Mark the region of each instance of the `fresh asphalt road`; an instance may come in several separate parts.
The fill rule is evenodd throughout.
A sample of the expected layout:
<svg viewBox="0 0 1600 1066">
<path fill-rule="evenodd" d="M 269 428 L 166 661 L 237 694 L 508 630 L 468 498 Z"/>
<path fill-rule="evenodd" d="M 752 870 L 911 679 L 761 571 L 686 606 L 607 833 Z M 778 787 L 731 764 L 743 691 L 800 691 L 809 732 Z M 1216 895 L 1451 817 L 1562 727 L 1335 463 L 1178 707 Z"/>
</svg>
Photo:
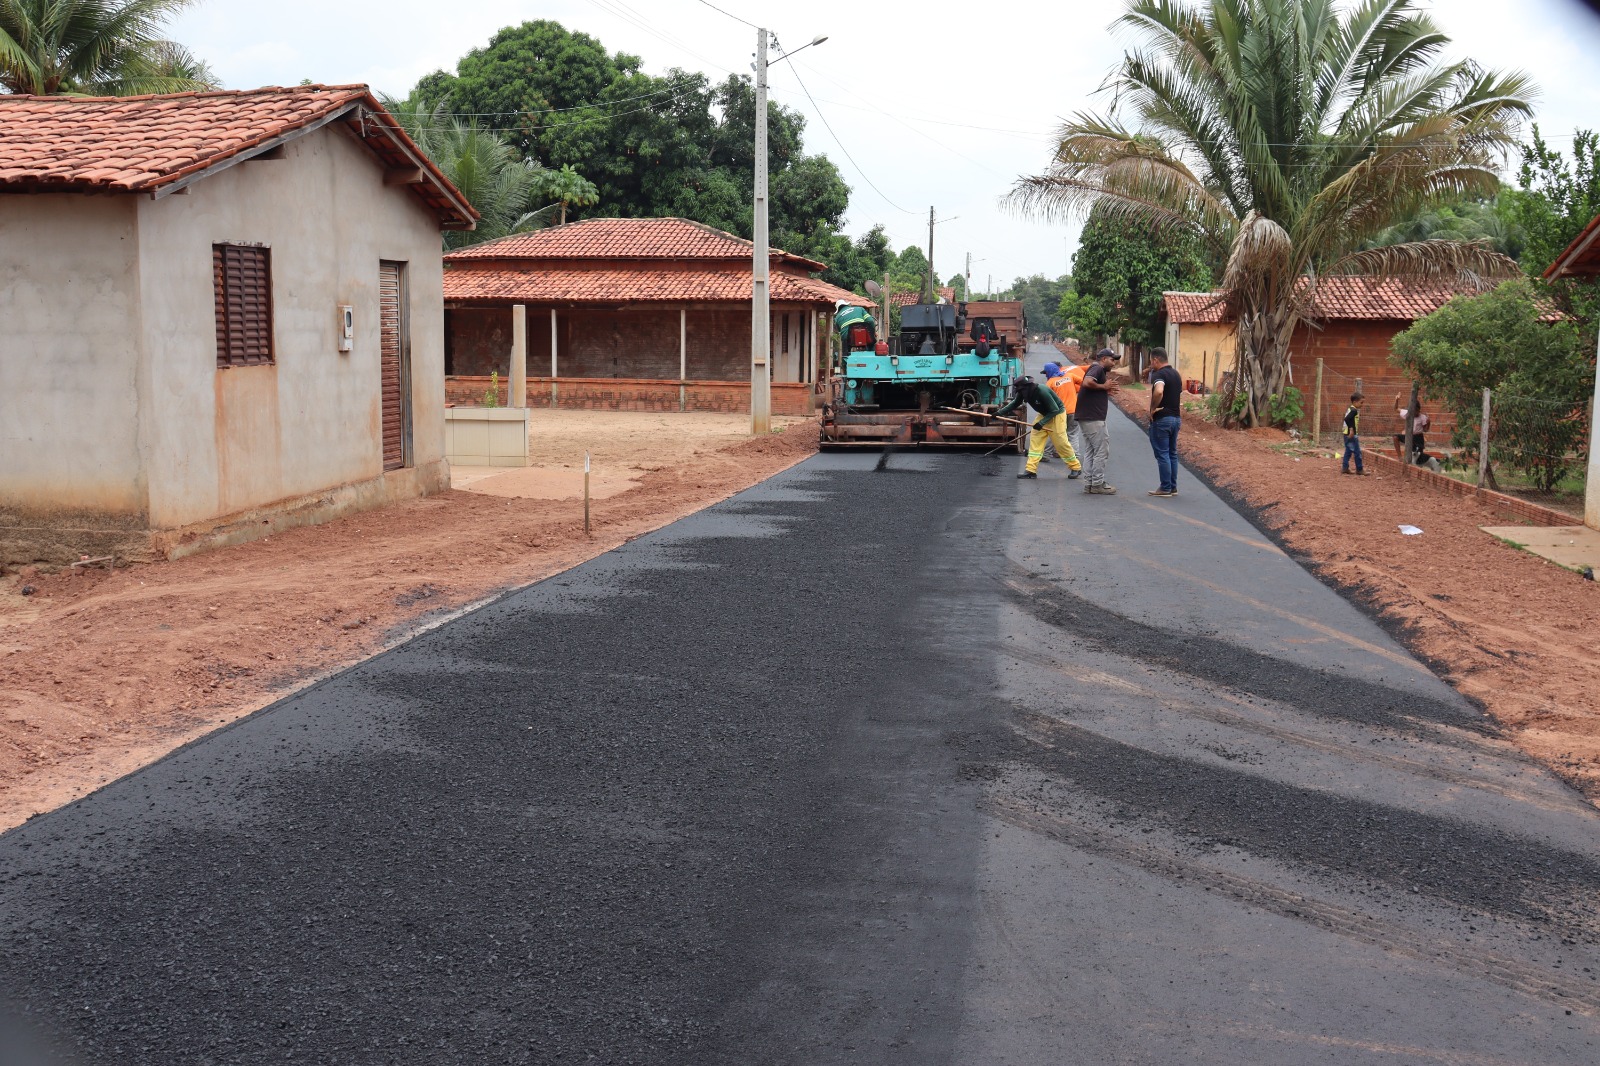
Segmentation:
<svg viewBox="0 0 1600 1066">
<path fill-rule="evenodd" d="M 1112 414 L 1114 497 L 1088 497 L 1052 463 L 1035 483 L 1014 480 L 1017 458 L 908 452 L 823 454 L 736 498 L 426 634 L 0 838 L 0 981 L 14 1013 L 83 1063 L 1017 1063 L 1593 1063 L 1600 1060 L 1599 817 L 1560 783 L 1495 737 L 1481 716 L 1186 473 L 1175 500 L 1149 500 L 1155 465 L 1135 425 Z"/>
</svg>

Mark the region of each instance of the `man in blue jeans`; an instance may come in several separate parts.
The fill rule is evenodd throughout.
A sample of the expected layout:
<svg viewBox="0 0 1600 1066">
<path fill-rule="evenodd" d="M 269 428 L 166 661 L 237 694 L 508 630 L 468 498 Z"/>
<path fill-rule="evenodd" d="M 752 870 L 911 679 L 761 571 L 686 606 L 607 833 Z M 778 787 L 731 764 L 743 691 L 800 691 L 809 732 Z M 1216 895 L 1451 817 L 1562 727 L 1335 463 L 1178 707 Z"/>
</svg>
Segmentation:
<svg viewBox="0 0 1600 1066">
<path fill-rule="evenodd" d="M 1171 497 L 1177 495 L 1176 478 L 1178 467 L 1177 440 L 1181 425 L 1181 399 L 1183 388 L 1182 380 L 1177 370 L 1169 365 L 1165 349 L 1157 347 L 1150 351 L 1151 366 L 1149 415 L 1151 420 L 1149 434 L 1158 467 L 1160 485 L 1158 489 L 1150 491 L 1149 495 L 1156 497 Z"/>
</svg>

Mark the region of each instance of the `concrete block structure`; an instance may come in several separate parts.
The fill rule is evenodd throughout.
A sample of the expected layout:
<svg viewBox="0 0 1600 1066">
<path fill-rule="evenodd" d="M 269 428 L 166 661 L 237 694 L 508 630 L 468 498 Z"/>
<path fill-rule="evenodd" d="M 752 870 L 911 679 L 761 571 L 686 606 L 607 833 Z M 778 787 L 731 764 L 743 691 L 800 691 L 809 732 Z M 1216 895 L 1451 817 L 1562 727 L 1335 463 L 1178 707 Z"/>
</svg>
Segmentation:
<svg viewBox="0 0 1600 1066">
<path fill-rule="evenodd" d="M 0 564 L 57 563 L 87 555 L 132 558 L 177 555 L 445 487 L 441 228 L 472 228 L 477 214 L 363 86 L 303 87 L 115 98 L 0 96 L 0 506 Z"/>
</svg>

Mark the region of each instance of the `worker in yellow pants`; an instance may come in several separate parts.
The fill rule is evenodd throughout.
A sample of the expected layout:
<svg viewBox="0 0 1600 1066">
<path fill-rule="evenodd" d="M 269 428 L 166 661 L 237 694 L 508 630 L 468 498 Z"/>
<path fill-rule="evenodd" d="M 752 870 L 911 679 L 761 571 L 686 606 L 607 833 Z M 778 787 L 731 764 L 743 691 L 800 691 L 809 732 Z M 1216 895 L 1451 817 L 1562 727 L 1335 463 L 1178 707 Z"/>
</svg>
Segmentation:
<svg viewBox="0 0 1600 1066">
<path fill-rule="evenodd" d="M 1061 401 L 1050 389 L 1041 387 L 1028 376 L 1024 374 L 1014 382 L 1012 399 L 995 413 L 1001 417 L 1025 405 L 1032 407 L 1037 416 L 1030 435 L 1027 464 L 1024 472 L 1017 476 L 1024 479 L 1036 479 L 1038 467 L 1047 441 L 1052 444 L 1074 474 L 1081 470 L 1081 465 L 1068 438 L 1065 410 Z"/>
</svg>

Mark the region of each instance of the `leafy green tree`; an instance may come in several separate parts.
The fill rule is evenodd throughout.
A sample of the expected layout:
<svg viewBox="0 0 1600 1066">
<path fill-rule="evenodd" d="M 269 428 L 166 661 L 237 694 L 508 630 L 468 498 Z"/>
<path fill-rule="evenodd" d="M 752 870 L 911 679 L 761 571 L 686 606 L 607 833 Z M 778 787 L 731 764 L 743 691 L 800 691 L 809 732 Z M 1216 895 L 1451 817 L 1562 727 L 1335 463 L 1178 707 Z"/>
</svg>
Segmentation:
<svg viewBox="0 0 1600 1066">
<path fill-rule="evenodd" d="M 1586 414 L 1593 392 L 1595 370 L 1582 329 L 1573 320 L 1543 321 L 1552 307 L 1546 290 L 1535 281 L 1524 279 L 1505 283 L 1491 292 L 1473 297 L 1458 297 L 1393 338 L 1393 361 L 1455 415 L 1455 444 L 1473 453 L 1478 447 L 1482 389 L 1492 388 L 1503 398 L 1493 437 L 1494 456 L 1527 473 L 1546 492 L 1583 461 L 1587 436 Z"/>
<path fill-rule="evenodd" d="M 967 287 L 965 275 L 959 273 L 952 276 L 945 284 L 954 290 L 957 301 L 963 301 L 967 299 Z"/>
<path fill-rule="evenodd" d="M 1412 0 L 1129 0 L 1120 23 L 1137 38 L 1110 79 L 1122 117 L 1079 114 L 1065 124 L 1048 171 L 1017 183 L 1015 202 L 1045 217 L 1102 204 L 1121 223 L 1194 234 L 1207 243 L 1209 259 L 1227 264 L 1220 281 L 1238 325 L 1239 383 L 1246 391 L 1245 420 L 1254 425 L 1288 380 L 1290 338 L 1311 313 L 1316 277 L 1338 273 L 1438 279 L 1513 275 L 1515 263 L 1482 245 L 1440 240 L 1365 247 L 1377 233 L 1429 206 L 1496 193 L 1498 154 L 1512 144 L 1517 123 L 1529 110 L 1531 87 L 1526 77 L 1487 72 L 1471 62 L 1440 59 L 1450 41 Z"/>
<path fill-rule="evenodd" d="M 576 172 L 570 165 L 564 165 L 558 169 L 539 168 L 534 176 L 531 187 L 531 194 L 535 199 L 560 205 L 558 224 L 566 224 L 568 205 L 590 206 L 598 202 L 599 195 L 595 185 Z"/>
<path fill-rule="evenodd" d="M 925 252 L 918 245 L 910 245 L 901 250 L 889 267 L 891 283 L 896 291 L 922 293 L 928 288 L 929 264 Z"/>
<path fill-rule="evenodd" d="M 1530 143 L 1523 146 L 1517 189 L 1504 192 L 1509 217 L 1526 233 L 1526 249 L 1522 265 L 1530 275 L 1542 274 L 1600 211 L 1600 138 L 1593 131 L 1579 130 L 1575 133 L 1570 163 L 1560 152 L 1549 148 L 1535 124 Z"/>
<path fill-rule="evenodd" d="M 40 95 L 86 92 L 113 95 L 190 91 L 216 87 L 218 81 L 208 68 L 180 46 L 165 40 L 160 31 L 166 21 L 193 0 L 0 0 L 0 84 L 7 92 Z"/>
<path fill-rule="evenodd" d="M 1126 343 L 1143 346 L 1158 343 L 1161 336 L 1162 294 L 1167 291 L 1211 291 L 1212 279 L 1201 238 L 1193 232 L 1179 229 L 1159 230 L 1128 226 L 1124 218 L 1106 205 L 1097 205 L 1090 213 L 1074 256 L 1072 281 L 1077 297 L 1093 302 L 1076 308 L 1071 322 L 1098 335 L 1119 334 Z"/>
<path fill-rule="evenodd" d="M 1072 287 L 1072 278 L 1065 276 L 1055 279 L 1048 278 L 1042 274 L 1036 274 L 1028 277 L 1016 279 L 1010 288 L 1011 298 L 1022 301 L 1029 327 L 1037 331 L 1053 332 L 1059 327 L 1056 318 L 1062 296 Z"/>
<path fill-rule="evenodd" d="M 1054 318 L 1062 331 L 1092 343 L 1115 332 L 1112 320 L 1106 309 L 1097 298 L 1081 294 L 1075 291 L 1066 291 L 1061 297 Z"/>
</svg>

